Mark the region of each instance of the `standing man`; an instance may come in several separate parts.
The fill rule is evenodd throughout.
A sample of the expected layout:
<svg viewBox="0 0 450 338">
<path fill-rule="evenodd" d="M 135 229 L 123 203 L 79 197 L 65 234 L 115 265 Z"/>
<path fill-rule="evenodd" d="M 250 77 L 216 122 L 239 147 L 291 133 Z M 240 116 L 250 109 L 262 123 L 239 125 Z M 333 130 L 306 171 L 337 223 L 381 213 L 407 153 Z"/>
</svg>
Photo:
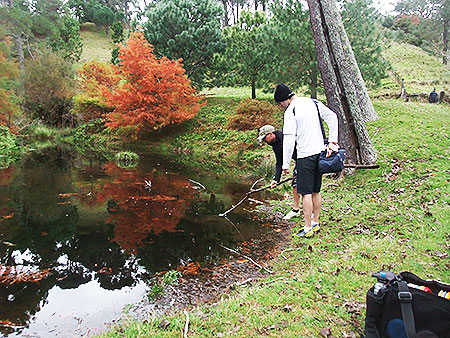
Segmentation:
<svg viewBox="0 0 450 338">
<path fill-rule="evenodd" d="M 276 158 L 275 172 L 271 184 L 271 188 L 276 187 L 280 181 L 281 176 L 282 172 L 283 154 L 283 134 L 281 130 L 277 130 L 271 125 L 263 125 L 259 130 L 259 135 L 257 139 L 259 144 L 262 144 L 263 141 L 271 146 Z M 300 196 L 297 192 L 297 184 L 296 179 L 292 179 L 293 195 L 293 209 L 286 214 L 283 218 L 284 220 L 288 220 L 294 217 L 300 217 L 300 211 L 299 206 Z M 292 155 L 292 159 L 296 160 L 297 156 L 295 147 Z M 297 176 L 296 166 L 293 172 L 293 177 Z"/>
<path fill-rule="evenodd" d="M 320 153 L 325 147 L 319 116 L 327 123 L 329 130 L 329 142 L 327 147 L 329 151 L 337 151 L 339 147 L 337 143 L 338 139 L 338 120 L 336 114 L 322 103 L 306 97 L 298 97 L 284 84 L 278 84 L 274 94 L 275 101 L 279 103 L 285 108 L 283 132 L 283 161 L 282 168 L 284 173 L 288 173 L 290 163 L 295 143 L 297 146 L 297 157 L 296 164 L 298 173 L 297 176 L 297 191 L 302 197 L 302 206 L 304 218 L 304 228 L 295 236 L 306 237 L 311 237 L 320 230 L 319 219 L 322 204 L 322 200 L 320 192 L 322 180 L 322 176 L 318 169 L 318 165 Z"/>
</svg>

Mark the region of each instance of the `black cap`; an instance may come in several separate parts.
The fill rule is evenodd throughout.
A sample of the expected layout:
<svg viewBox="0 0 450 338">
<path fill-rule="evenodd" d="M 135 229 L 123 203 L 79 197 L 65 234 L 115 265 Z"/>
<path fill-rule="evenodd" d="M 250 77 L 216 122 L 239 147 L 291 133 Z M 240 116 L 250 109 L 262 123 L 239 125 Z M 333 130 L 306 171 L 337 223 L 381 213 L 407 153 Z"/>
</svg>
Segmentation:
<svg viewBox="0 0 450 338">
<path fill-rule="evenodd" d="M 294 95 L 294 94 L 289 87 L 284 84 L 278 84 L 276 88 L 274 93 L 274 97 L 275 101 L 279 103 L 288 99 L 292 96 Z"/>
</svg>

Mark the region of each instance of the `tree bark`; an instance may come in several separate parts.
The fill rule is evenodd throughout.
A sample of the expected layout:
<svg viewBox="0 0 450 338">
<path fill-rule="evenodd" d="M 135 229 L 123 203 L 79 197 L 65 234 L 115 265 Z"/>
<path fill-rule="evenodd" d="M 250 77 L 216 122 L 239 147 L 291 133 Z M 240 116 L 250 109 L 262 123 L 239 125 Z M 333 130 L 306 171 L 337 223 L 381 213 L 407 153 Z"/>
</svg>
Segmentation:
<svg viewBox="0 0 450 338">
<path fill-rule="evenodd" d="M 251 88 L 252 92 L 252 99 L 256 99 L 256 84 L 254 80 L 252 80 Z"/>
<path fill-rule="evenodd" d="M 448 61 L 448 50 L 449 34 L 449 30 L 450 20 L 443 20 L 443 64 L 446 65 L 447 65 Z"/>
<path fill-rule="evenodd" d="M 21 71 L 24 67 L 24 56 L 23 45 L 22 36 L 19 34 L 14 36 L 15 40 L 17 55 L 19 64 L 19 68 Z"/>
<path fill-rule="evenodd" d="M 309 8 L 310 19 L 316 50 L 319 69 L 324 85 L 328 106 L 337 113 L 339 122 L 339 144 L 347 149 L 348 163 L 370 165 L 376 161 L 377 155 L 369 136 L 365 124 L 378 118 L 368 94 L 340 16 L 334 0 L 307 0 Z"/>
</svg>

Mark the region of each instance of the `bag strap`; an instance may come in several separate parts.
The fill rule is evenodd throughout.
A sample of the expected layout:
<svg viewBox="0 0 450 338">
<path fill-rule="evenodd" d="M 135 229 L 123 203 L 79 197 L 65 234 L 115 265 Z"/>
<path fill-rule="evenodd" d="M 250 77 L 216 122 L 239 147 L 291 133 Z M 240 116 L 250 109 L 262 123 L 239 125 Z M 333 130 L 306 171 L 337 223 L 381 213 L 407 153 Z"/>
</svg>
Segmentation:
<svg viewBox="0 0 450 338">
<path fill-rule="evenodd" d="M 398 298 L 400 301 L 402 316 L 406 332 L 408 338 L 416 338 L 415 324 L 412 306 L 412 295 L 405 281 L 400 281 L 396 284 L 398 284 Z"/>
<path fill-rule="evenodd" d="M 328 140 L 326 136 L 322 120 L 320 116 L 319 109 L 317 102 L 315 99 L 312 99 L 316 107 L 319 120 L 322 133 L 324 142 L 326 144 L 328 144 Z M 295 113 L 294 114 L 295 116 Z"/>
</svg>

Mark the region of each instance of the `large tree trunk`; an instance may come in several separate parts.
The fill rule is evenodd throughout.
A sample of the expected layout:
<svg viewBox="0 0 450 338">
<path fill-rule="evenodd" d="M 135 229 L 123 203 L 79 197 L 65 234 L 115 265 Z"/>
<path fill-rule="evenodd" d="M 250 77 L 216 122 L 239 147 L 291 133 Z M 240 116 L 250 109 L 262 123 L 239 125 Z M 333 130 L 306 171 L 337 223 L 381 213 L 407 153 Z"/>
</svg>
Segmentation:
<svg viewBox="0 0 450 338">
<path fill-rule="evenodd" d="M 229 24 L 229 18 L 228 9 L 227 0 L 222 0 L 223 10 L 224 8 L 223 19 L 223 24 L 222 22 L 223 27 L 227 27 Z"/>
<path fill-rule="evenodd" d="M 256 99 L 256 81 L 252 80 L 251 87 L 252 94 L 250 95 L 252 95 L 252 99 Z"/>
<path fill-rule="evenodd" d="M 17 54 L 19 65 L 19 69 L 21 69 L 21 71 L 24 67 L 24 56 L 23 43 L 22 36 L 19 34 L 14 36 L 15 40 Z"/>
<path fill-rule="evenodd" d="M 377 155 L 366 129 L 365 122 L 372 121 L 378 118 L 368 94 L 340 16 L 334 0 L 307 0 L 310 12 L 310 20 L 316 48 L 317 57 L 320 73 L 322 78 L 329 107 L 337 113 L 339 122 L 339 144 L 347 149 L 348 163 L 372 165 L 376 161 Z"/>
<path fill-rule="evenodd" d="M 448 51 L 449 33 L 449 29 L 450 21 L 448 20 L 443 20 L 443 64 L 446 65 L 447 65 L 448 61 Z"/>
</svg>

